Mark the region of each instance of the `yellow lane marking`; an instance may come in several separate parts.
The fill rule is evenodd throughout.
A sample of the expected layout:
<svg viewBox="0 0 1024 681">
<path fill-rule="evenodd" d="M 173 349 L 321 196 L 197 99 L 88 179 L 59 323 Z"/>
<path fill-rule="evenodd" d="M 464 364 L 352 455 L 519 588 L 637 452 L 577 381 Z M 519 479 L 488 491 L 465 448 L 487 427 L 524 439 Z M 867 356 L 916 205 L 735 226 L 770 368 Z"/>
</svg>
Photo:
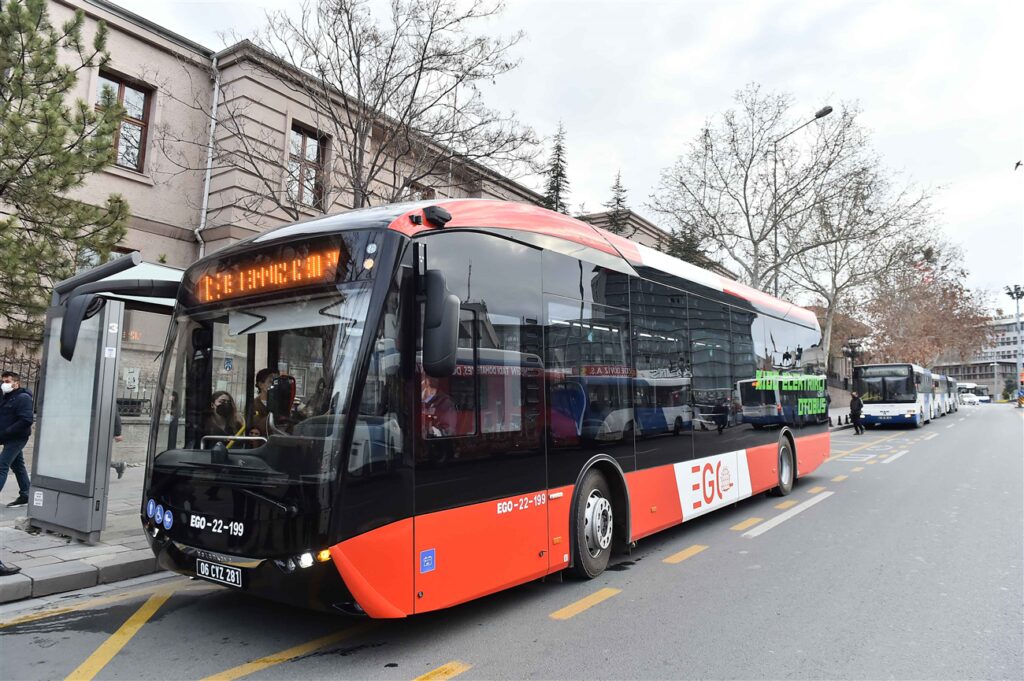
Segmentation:
<svg viewBox="0 0 1024 681">
<path fill-rule="evenodd" d="M 50 609 L 24 615 L 0 622 L 0 629 L 43 619 L 81 610 L 93 608 L 130 599 L 137 596 L 151 594 L 155 591 L 167 588 L 186 590 L 191 593 L 206 591 L 221 590 L 223 588 L 210 584 L 198 584 L 182 579 L 180 584 L 170 587 L 163 585 L 134 590 L 87 599 L 75 604 Z"/>
<path fill-rule="evenodd" d="M 776 509 L 785 510 L 794 506 L 799 502 L 792 500 L 788 500 L 777 504 L 774 506 Z"/>
<path fill-rule="evenodd" d="M 873 459 L 869 460 L 864 462 L 867 465 L 872 465 L 878 463 L 878 461 Z"/>
<path fill-rule="evenodd" d="M 470 669 L 472 665 L 456 660 L 448 663 L 414 679 L 414 681 L 443 681 L 454 677 Z"/>
<path fill-rule="evenodd" d="M 852 472 L 860 472 L 864 470 L 864 467 L 860 466 L 852 468 L 851 471 Z"/>
<path fill-rule="evenodd" d="M 817 494 L 827 489 L 823 486 L 816 486 L 807 490 L 808 495 L 809 494 Z"/>
<path fill-rule="evenodd" d="M 736 531 L 740 531 L 745 530 L 763 521 L 763 518 L 751 517 L 731 527 L 730 529 Z"/>
<path fill-rule="evenodd" d="M 710 547 L 704 545 L 693 545 L 662 560 L 663 563 L 673 564 L 677 564 L 705 550 Z"/>
<path fill-rule="evenodd" d="M 826 462 L 835 460 L 869 447 L 899 436 L 903 433 L 898 432 L 877 440 L 871 441 L 845 452 L 841 453 L 837 456 L 831 456 Z"/>
<path fill-rule="evenodd" d="M 202 681 L 227 681 L 240 678 L 256 672 L 297 658 L 364 632 L 377 626 L 377 622 L 371 622 L 336 632 L 255 660 L 207 677 Z"/>
<path fill-rule="evenodd" d="M 847 479 L 848 476 L 844 475 L 837 475 L 830 480 L 833 482 L 840 482 L 846 479 Z"/>
<path fill-rule="evenodd" d="M 879 454 L 878 457 L 878 459 L 884 459 L 888 458 L 889 455 L 887 454 Z"/>
<path fill-rule="evenodd" d="M 93 679 L 134 636 L 139 630 L 174 593 L 173 588 L 153 595 L 116 631 L 80 665 L 68 675 L 67 680 L 86 681 Z"/>
<path fill-rule="evenodd" d="M 561 609 L 554 612 L 549 615 L 551 619 L 560 620 L 566 620 L 604 601 L 621 592 L 621 589 L 609 588 L 606 587 Z"/>
</svg>

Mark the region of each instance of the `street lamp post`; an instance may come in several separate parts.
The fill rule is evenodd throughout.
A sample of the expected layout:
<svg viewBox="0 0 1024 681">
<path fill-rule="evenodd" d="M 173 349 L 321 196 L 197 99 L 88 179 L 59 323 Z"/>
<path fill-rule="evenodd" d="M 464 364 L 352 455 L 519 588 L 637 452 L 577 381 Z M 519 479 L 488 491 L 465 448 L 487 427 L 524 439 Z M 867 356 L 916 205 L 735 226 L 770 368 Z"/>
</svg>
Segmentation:
<svg viewBox="0 0 1024 681">
<path fill-rule="evenodd" d="M 850 380 L 852 385 L 853 369 L 856 363 L 856 358 L 861 345 L 857 340 L 849 339 L 842 347 L 844 355 L 850 359 Z"/>
<path fill-rule="evenodd" d="M 1018 284 L 1011 287 L 1006 285 L 1005 290 L 1007 295 L 1014 299 L 1016 307 L 1016 319 L 1017 347 L 1015 352 L 1016 364 L 1015 384 L 1018 390 L 1012 397 L 1015 401 L 1017 407 L 1021 407 L 1021 402 L 1018 398 L 1017 393 L 1021 387 L 1022 383 L 1021 377 L 1022 373 L 1022 361 L 1024 361 L 1024 337 L 1022 337 L 1020 310 L 1020 302 L 1024 295 L 1024 287 Z"/>
<path fill-rule="evenodd" d="M 816 112 L 813 118 L 772 141 L 773 153 L 773 195 L 772 199 L 773 215 L 774 264 L 773 287 L 773 294 L 778 297 L 779 258 L 779 252 L 778 233 L 779 229 L 778 218 L 778 197 L 777 174 L 777 151 L 778 143 L 813 122 L 830 114 L 834 109 L 830 106 L 825 106 Z"/>
</svg>

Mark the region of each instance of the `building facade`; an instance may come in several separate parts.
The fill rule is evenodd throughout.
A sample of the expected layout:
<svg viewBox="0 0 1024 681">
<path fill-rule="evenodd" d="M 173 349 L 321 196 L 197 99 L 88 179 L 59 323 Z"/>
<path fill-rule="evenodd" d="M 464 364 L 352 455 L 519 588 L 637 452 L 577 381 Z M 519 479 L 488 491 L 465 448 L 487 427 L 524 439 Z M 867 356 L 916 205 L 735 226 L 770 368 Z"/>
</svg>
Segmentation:
<svg viewBox="0 0 1024 681">
<path fill-rule="evenodd" d="M 999 398 L 1008 384 L 1019 385 L 1023 378 L 1017 376 L 1017 360 L 1021 356 L 1020 339 L 1015 316 L 1011 315 L 990 320 L 987 324 L 990 328 L 991 345 L 983 349 L 968 362 L 941 361 L 934 369 L 948 375 L 960 382 L 968 382 L 986 386 L 993 398 Z"/>
</svg>

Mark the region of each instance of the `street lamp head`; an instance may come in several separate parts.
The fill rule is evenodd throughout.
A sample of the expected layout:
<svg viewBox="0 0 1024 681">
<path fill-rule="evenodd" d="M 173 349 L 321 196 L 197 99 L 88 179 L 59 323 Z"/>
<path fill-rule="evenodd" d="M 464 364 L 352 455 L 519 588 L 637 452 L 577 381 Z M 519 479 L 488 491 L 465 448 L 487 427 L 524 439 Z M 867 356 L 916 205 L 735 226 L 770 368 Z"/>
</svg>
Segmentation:
<svg viewBox="0 0 1024 681">
<path fill-rule="evenodd" d="M 815 119 L 819 119 L 824 117 L 832 113 L 833 109 L 831 106 L 826 106 L 819 110 L 815 114 Z"/>
</svg>

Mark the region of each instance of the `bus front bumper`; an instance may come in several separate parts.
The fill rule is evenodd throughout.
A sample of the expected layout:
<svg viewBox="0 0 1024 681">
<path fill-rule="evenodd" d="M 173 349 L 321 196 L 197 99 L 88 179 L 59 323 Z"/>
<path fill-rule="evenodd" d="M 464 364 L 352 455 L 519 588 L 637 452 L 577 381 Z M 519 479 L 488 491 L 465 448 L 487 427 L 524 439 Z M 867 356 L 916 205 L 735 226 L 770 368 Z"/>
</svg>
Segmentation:
<svg viewBox="0 0 1024 681">
<path fill-rule="evenodd" d="M 340 576 L 333 560 L 322 562 L 314 560 L 309 567 L 303 568 L 293 559 L 280 560 L 234 556 L 187 545 L 170 539 L 156 539 L 147 532 L 147 538 L 161 568 L 230 588 L 246 592 L 268 600 L 306 608 L 332 612 L 358 613 L 358 607 L 353 605 L 354 600 Z"/>
</svg>

